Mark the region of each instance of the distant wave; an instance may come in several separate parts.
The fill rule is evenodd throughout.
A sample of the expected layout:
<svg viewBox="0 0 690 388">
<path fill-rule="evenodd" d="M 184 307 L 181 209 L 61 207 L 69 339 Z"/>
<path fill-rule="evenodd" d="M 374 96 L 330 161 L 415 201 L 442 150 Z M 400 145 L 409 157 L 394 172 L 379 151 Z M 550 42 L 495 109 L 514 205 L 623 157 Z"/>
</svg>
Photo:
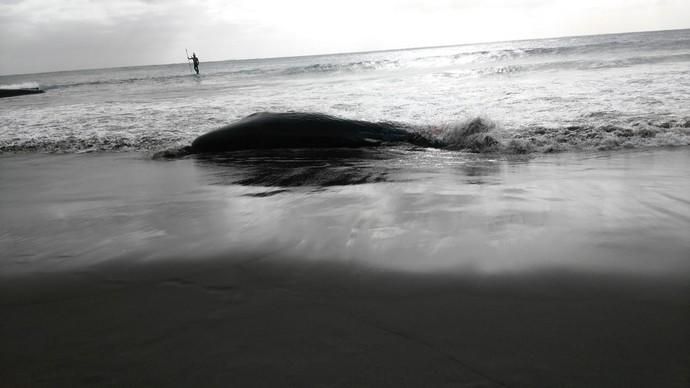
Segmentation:
<svg viewBox="0 0 690 388">
<path fill-rule="evenodd" d="M 119 78 L 102 79 L 80 81 L 78 82 L 68 82 L 51 84 L 47 84 L 42 87 L 46 90 L 70 88 L 86 86 L 113 85 L 120 85 L 131 84 L 139 82 L 167 82 L 172 80 L 189 78 L 190 74 L 173 74 L 169 75 L 159 76 L 139 77 Z"/>
<path fill-rule="evenodd" d="M 251 75 L 258 76 L 262 75 L 289 76 L 315 74 L 349 73 L 400 69 L 410 66 L 414 66 L 414 62 L 425 62 L 444 59 L 452 63 L 461 58 L 471 59 L 467 65 L 476 67 L 466 72 L 482 75 L 493 74 L 502 74 L 529 71 L 537 71 L 567 69 L 578 69 L 582 70 L 621 67 L 672 62 L 690 62 L 690 53 L 680 54 L 652 54 L 644 56 L 619 57 L 611 59 L 589 59 L 557 55 L 563 52 L 586 52 L 583 45 L 579 50 L 569 47 L 518 49 L 491 51 L 479 51 L 442 56 L 417 57 L 408 62 L 400 60 L 380 60 L 358 61 L 342 63 L 331 63 L 327 62 L 282 68 L 275 68 L 263 69 L 253 68 L 213 74 L 215 76 Z M 542 56 L 538 62 L 511 64 L 510 59 L 524 58 L 530 56 Z M 508 61 L 505 65 L 500 63 Z"/>
<path fill-rule="evenodd" d="M 586 44 L 536 47 L 528 47 L 504 49 L 492 50 L 481 50 L 456 53 L 451 56 L 454 59 L 462 59 L 467 57 L 471 57 L 478 61 L 482 60 L 487 61 L 498 61 L 510 59 L 533 57 L 545 57 L 590 54 L 598 52 L 607 53 L 616 50 L 620 50 L 631 49 L 638 52 L 642 43 L 638 41 L 614 41 L 595 42 Z M 690 39 L 678 39 L 680 40 L 660 41 L 654 41 L 647 43 L 649 47 L 643 47 L 643 48 L 656 51 L 664 50 L 681 49 L 690 47 Z M 423 56 L 417 59 L 424 59 Z"/>
<path fill-rule="evenodd" d="M 467 73 L 481 76 L 532 71 L 544 71 L 566 69 L 588 70 L 670 62 L 690 62 L 690 53 L 682 53 L 664 54 L 660 53 L 664 46 L 675 47 L 681 44 L 677 41 L 661 42 L 646 55 L 639 55 L 640 51 L 622 52 L 612 57 L 588 54 L 598 51 L 605 53 L 615 49 L 635 48 L 635 43 L 613 41 L 571 46 L 535 47 L 472 51 L 438 56 L 423 56 L 407 59 L 377 59 L 343 62 L 339 62 L 332 57 L 324 56 L 322 62 L 290 66 L 275 65 L 241 68 L 217 69 L 211 68 L 202 73 L 207 79 L 217 77 L 228 79 L 247 77 L 254 79 L 265 77 L 286 77 L 316 75 L 343 74 L 412 68 L 428 68 L 433 72 L 434 67 L 442 67 L 460 65 L 464 66 Z M 108 85 L 122 85 L 138 83 L 168 83 L 189 78 L 189 73 L 179 73 L 179 69 L 164 75 L 146 76 L 133 76 L 122 78 L 87 79 L 81 78 L 72 82 L 47 83 L 39 85 L 45 90 Z M 20 84 L 0 85 L 0 88 L 40 87 L 37 82 L 26 82 Z"/>
<path fill-rule="evenodd" d="M 638 56 L 634 57 L 606 60 L 564 60 L 527 64 L 513 64 L 490 66 L 475 69 L 461 74 L 462 75 L 469 75 L 476 74 L 481 76 L 494 75 L 511 74 L 525 72 L 552 71 L 561 70 L 595 70 L 611 68 L 620 68 L 639 65 L 679 62 L 690 62 L 690 53 L 688 54 L 662 55 Z M 435 75 L 454 77 L 459 73 L 449 72 L 442 72 Z"/>
<path fill-rule="evenodd" d="M 346 63 L 321 63 L 283 68 L 279 67 L 251 68 L 236 69 L 221 71 L 210 71 L 202 74 L 206 77 L 263 76 L 269 75 L 274 76 L 291 76 L 303 74 L 321 74 L 339 72 L 347 72 L 368 71 L 389 68 L 395 68 L 399 66 L 398 61 L 384 60 L 378 61 L 358 61 Z M 118 78 L 85 80 L 74 82 L 67 82 L 43 85 L 43 89 L 61 89 L 88 86 L 111 85 L 122 85 L 143 82 L 152 82 L 156 83 L 167 82 L 189 78 L 189 74 L 185 73 L 175 73 L 159 76 Z"/>
<path fill-rule="evenodd" d="M 487 66 L 479 66 L 466 70 L 464 74 L 484 76 L 498 74 L 508 74 L 522 72 L 560 70 L 568 69 L 589 70 L 606 68 L 625 67 L 637 65 L 665 63 L 670 62 L 690 62 L 690 53 L 685 54 L 652 55 L 604 60 L 572 59 L 560 59 L 554 56 L 552 60 L 533 63 L 501 64 L 499 60 L 487 62 Z M 320 63 L 283 68 L 254 68 L 208 73 L 205 77 L 224 77 L 251 76 L 255 77 L 268 76 L 287 76 L 366 72 L 370 71 L 399 69 L 409 65 L 397 60 L 381 60 L 377 61 L 359 61 L 343 63 Z M 114 79 L 101 79 L 67 83 L 62 83 L 39 85 L 45 90 L 108 85 L 123 85 L 144 82 L 161 83 L 172 82 L 189 78 L 189 74 L 171 74 L 171 75 Z M 20 84 L 0 85 L 1 89 L 40 87 L 37 82 L 28 82 Z M 496 59 L 501 56 L 495 52 L 487 52 Z"/>
<path fill-rule="evenodd" d="M 342 72 L 365 71 L 377 70 L 389 68 L 395 68 L 401 66 L 398 60 L 372 60 L 368 61 L 359 61 L 344 63 L 320 63 L 301 66 L 290 67 L 281 72 L 286 75 L 290 75 L 310 73 L 321 73 Z"/>
<path fill-rule="evenodd" d="M 523 51 L 505 50 L 495 52 L 484 51 L 478 52 L 491 60 L 486 61 L 476 58 L 469 64 L 472 68 L 466 69 L 465 73 L 483 76 L 497 74 L 508 74 L 533 71 L 568 70 L 568 69 L 587 70 L 673 62 L 690 62 L 690 53 L 682 54 L 674 54 L 642 55 L 601 60 L 581 59 L 570 59 L 558 56 L 546 57 L 541 61 L 532 63 L 513 63 L 507 62 L 503 65 L 504 60 L 534 53 L 549 53 L 551 49 L 540 49 L 536 48 Z M 249 76 L 253 77 L 270 76 L 290 76 L 365 72 L 381 70 L 391 70 L 404 68 L 413 64 L 396 60 L 372 60 L 341 63 L 318 63 L 282 68 L 251 68 L 209 73 L 205 77 L 226 77 Z M 70 83 L 52 84 L 43 85 L 44 90 L 78 87 L 83 86 L 120 85 L 143 82 L 161 83 L 189 78 L 189 74 L 174 74 L 161 76 L 114 79 L 93 80 Z M 20 87 L 38 87 L 37 82 L 25 83 Z M 14 85 L 3 85 L 2 87 L 10 88 L 20 86 Z M 415 61 L 429 60 L 430 58 L 416 58 Z M 476 55 L 476 52 L 462 55 Z M 481 67 L 480 63 L 486 64 Z"/>
</svg>

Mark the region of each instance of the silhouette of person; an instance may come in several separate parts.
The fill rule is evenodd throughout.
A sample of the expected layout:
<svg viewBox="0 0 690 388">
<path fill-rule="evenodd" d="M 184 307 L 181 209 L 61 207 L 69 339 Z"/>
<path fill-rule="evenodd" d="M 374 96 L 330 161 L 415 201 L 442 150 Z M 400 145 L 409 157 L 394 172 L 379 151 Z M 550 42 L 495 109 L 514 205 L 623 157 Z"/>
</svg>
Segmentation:
<svg viewBox="0 0 690 388">
<path fill-rule="evenodd" d="M 197 75 L 199 74 L 199 60 L 194 51 L 192 57 L 188 57 L 189 60 L 190 58 L 193 62 L 194 70 L 195 70 Z"/>
</svg>

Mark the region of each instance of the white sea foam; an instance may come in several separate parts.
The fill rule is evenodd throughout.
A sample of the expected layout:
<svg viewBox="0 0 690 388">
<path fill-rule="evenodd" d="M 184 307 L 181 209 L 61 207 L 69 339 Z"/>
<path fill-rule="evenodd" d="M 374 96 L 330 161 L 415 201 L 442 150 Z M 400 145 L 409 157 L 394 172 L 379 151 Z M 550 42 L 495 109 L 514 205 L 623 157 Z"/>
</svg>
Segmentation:
<svg viewBox="0 0 690 388">
<path fill-rule="evenodd" d="M 0 89 L 25 89 L 38 88 L 40 87 L 38 83 L 36 82 L 20 82 L 22 83 L 4 84 L 0 84 Z"/>
</svg>

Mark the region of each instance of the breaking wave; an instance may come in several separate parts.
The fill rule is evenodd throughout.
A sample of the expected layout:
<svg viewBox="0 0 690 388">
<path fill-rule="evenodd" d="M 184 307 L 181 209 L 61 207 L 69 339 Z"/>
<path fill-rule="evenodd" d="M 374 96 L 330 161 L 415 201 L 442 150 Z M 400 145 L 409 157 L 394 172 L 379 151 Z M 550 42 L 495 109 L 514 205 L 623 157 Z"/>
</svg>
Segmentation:
<svg viewBox="0 0 690 388">
<path fill-rule="evenodd" d="M 368 60 L 366 61 L 359 61 L 344 63 L 320 63 L 303 66 L 290 67 L 284 70 L 283 75 L 291 75 L 311 73 L 352 72 L 378 70 L 390 68 L 396 68 L 400 66 L 399 60 Z"/>
<path fill-rule="evenodd" d="M 62 138 L 40 136 L 28 139 L 22 139 L 0 140 L 0 153 L 77 153 L 102 152 L 153 151 L 183 143 L 180 138 L 169 138 L 146 136 L 100 135 L 92 135 L 87 137 L 69 136 Z"/>
<path fill-rule="evenodd" d="M 36 82 L 21 82 L 23 83 L 7 84 L 0 84 L 0 89 L 6 90 L 11 89 L 33 89 L 38 88 L 41 86 Z"/>
<path fill-rule="evenodd" d="M 653 123 L 637 122 L 628 127 L 616 125 L 576 125 L 561 127 L 550 127 L 534 126 L 524 128 L 507 140 L 503 145 L 508 153 L 542 153 L 572 151 L 607 150 L 670 146 L 683 146 L 690 145 L 690 120 L 678 121 L 672 120 L 667 122 Z"/>
<path fill-rule="evenodd" d="M 667 146 L 690 146 L 690 118 L 655 122 L 642 120 L 626 125 L 588 124 L 550 127 L 533 125 L 516 128 L 505 128 L 497 122 L 487 117 L 474 117 L 464 120 L 441 124 L 413 125 L 391 122 L 382 123 L 387 126 L 395 126 L 411 135 L 405 141 L 411 146 L 430 147 L 476 153 L 522 154 L 596 150 L 607 150 Z M 189 153 L 188 146 L 192 143 L 193 135 L 167 134 L 162 132 L 155 135 L 95 134 L 79 137 L 73 133 L 64 137 L 39 136 L 23 139 L 18 138 L 0 139 L 0 153 L 34 153 L 125 152 L 133 151 L 148 152 L 160 152 L 159 156 L 177 156 Z M 304 139 L 305 148 L 312 140 Z M 289 148 L 301 148 L 293 143 Z M 387 146 L 385 142 L 377 145 Z"/>
<path fill-rule="evenodd" d="M 676 55 L 657 55 L 641 56 L 618 59 L 604 60 L 566 60 L 527 64 L 509 64 L 505 65 L 489 66 L 477 69 L 472 73 L 484 76 L 487 75 L 499 75 L 510 74 L 520 72 L 534 72 L 558 70 L 596 70 L 614 68 L 621 68 L 639 65 L 649 65 L 674 62 L 690 62 L 690 54 L 678 54 Z M 457 73 L 441 73 L 440 76 L 452 76 Z"/>
<path fill-rule="evenodd" d="M 61 89 L 79 87 L 83 87 L 111 85 L 124 85 L 145 82 L 160 83 L 189 78 L 189 74 L 176 74 L 174 75 L 140 77 L 128 77 L 122 78 L 100 79 L 86 80 L 75 82 L 70 82 L 47 84 L 43 87 L 44 90 Z"/>
<path fill-rule="evenodd" d="M 583 44 L 579 44 L 533 47 L 522 47 L 506 49 L 492 50 L 484 50 L 470 51 L 457 53 L 452 56 L 453 59 L 462 59 L 468 57 L 472 57 L 481 60 L 499 61 L 502 60 L 533 57 L 555 57 L 585 55 L 602 52 L 610 53 L 612 51 L 645 48 L 651 49 L 657 51 L 665 50 L 682 49 L 687 48 L 690 44 L 690 39 L 674 39 L 669 41 L 660 40 L 656 40 L 652 43 L 633 40 L 624 41 L 622 40 L 606 40 L 599 42 L 594 42 Z"/>
<path fill-rule="evenodd" d="M 635 148 L 690 145 L 690 119 L 665 121 L 653 123 L 642 121 L 632 123 L 629 127 L 617 125 L 596 125 L 590 124 L 555 127 L 537 126 L 528 126 L 508 131 L 492 120 L 483 116 L 450 124 L 419 129 L 424 136 L 434 140 L 434 144 L 446 149 L 480 153 L 520 154 L 626 149 Z"/>
</svg>

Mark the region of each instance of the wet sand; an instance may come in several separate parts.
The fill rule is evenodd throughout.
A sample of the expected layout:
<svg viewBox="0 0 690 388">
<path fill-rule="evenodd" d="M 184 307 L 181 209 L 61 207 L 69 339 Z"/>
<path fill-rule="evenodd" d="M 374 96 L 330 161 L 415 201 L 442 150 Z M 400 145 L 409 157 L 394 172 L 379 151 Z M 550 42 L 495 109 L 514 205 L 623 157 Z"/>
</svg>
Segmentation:
<svg viewBox="0 0 690 388">
<path fill-rule="evenodd" d="M 225 185 L 227 166 L 208 166 L 189 160 L 168 163 L 149 161 L 130 156 L 4 157 L 2 206 L 3 225 L 1 233 L 0 302 L 4 317 L 0 321 L 0 374 L 3 386 L 329 386 L 687 387 L 690 382 L 690 280 L 687 233 L 690 228 L 687 203 L 687 148 L 511 162 L 464 163 L 460 174 L 428 176 L 417 170 L 413 180 L 374 184 L 377 201 L 367 203 L 366 185 L 262 196 L 256 190 Z M 395 206 L 403 197 L 412 216 Z M 438 208 L 449 210 L 451 203 L 458 208 L 446 218 Z M 447 202 L 417 203 L 430 196 Z M 361 213 L 356 221 L 347 217 L 355 208 Z"/>
<path fill-rule="evenodd" d="M 2 374 L 5 386 L 318 386 L 453 386 L 570 387 L 593 386 L 618 387 L 687 387 L 690 361 L 690 303 L 688 283 L 585 274 L 546 273 L 523 276 L 457 276 L 397 274 L 368 270 L 356 266 L 279 264 L 269 257 L 254 257 L 243 261 L 221 259 L 191 263 L 187 260 L 146 265 L 106 266 L 68 275 L 39 276 L 2 282 Z"/>
</svg>

